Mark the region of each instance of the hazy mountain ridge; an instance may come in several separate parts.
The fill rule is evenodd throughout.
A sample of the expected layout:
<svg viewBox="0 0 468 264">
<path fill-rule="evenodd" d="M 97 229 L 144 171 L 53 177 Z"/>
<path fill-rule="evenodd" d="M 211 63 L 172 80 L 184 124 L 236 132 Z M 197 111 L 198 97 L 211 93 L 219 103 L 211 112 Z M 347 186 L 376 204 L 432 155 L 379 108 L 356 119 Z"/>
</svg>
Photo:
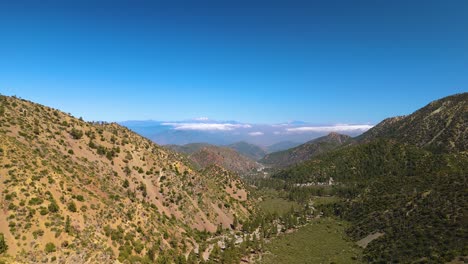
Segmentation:
<svg viewBox="0 0 468 264">
<path fill-rule="evenodd" d="M 261 163 L 269 165 L 276 167 L 285 167 L 305 161 L 311 158 L 320 154 L 328 152 L 352 141 L 352 138 L 349 136 L 336 133 L 331 133 L 326 136 L 315 139 L 288 150 L 281 151 L 268 154 L 262 159 L 260 161 Z"/>
<path fill-rule="evenodd" d="M 271 145 L 267 147 L 267 152 L 270 153 L 276 152 L 293 148 L 301 144 L 302 143 L 290 141 L 282 141 Z"/>
<path fill-rule="evenodd" d="M 200 241 L 194 229 L 216 231 L 218 224 L 230 229 L 234 219 L 245 219 L 249 216 L 251 208 L 247 193 L 238 177 L 221 170 L 205 170 L 201 172 L 194 170 L 184 156 L 169 151 L 117 124 L 87 123 L 54 109 L 16 98 L 0 96 L 0 173 L 1 205 L 3 212 L 0 216 L 0 233 L 4 233 L 8 249 L 7 253 L 18 260 L 36 262 L 52 257 L 59 261 L 78 263 L 88 262 L 111 263 L 116 259 L 137 261 L 169 254 L 168 259 L 193 252 Z"/>
<path fill-rule="evenodd" d="M 262 158 L 266 155 L 266 151 L 262 148 L 256 145 L 241 141 L 242 142 L 237 142 L 226 146 L 235 150 L 239 153 L 254 160 L 258 160 Z"/>
<path fill-rule="evenodd" d="M 119 123 L 142 135 L 161 145 L 181 145 L 202 142 L 214 145 L 223 146 L 243 142 L 259 146 L 269 152 L 284 150 L 293 147 L 317 137 L 324 136 L 331 132 L 335 132 L 352 136 L 357 136 L 373 126 L 368 124 L 354 125 L 315 124 L 303 122 L 293 122 L 278 124 L 260 124 L 244 123 L 233 121 L 225 121 L 207 120 L 198 120 L 174 121 L 169 122 L 159 121 L 127 121 Z"/>
</svg>

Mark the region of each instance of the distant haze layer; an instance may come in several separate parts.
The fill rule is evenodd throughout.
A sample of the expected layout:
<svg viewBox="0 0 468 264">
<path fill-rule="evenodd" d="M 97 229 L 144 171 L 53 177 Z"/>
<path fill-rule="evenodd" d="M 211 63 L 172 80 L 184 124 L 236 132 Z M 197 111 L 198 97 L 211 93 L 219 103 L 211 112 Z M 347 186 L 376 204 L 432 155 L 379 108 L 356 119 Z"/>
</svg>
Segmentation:
<svg viewBox="0 0 468 264">
<path fill-rule="evenodd" d="M 175 144 L 179 145 L 198 142 L 202 142 L 219 145 L 231 144 L 235 142 L 243 141 L 262 146 L 268 146 L 284 142 L 292 142 L 301 143 L 327 134 L 331 132 L 336 132 L 353 136 L 359 135 L 374 126 L 370 124 L 333 124 L 319 125 L 296 121 L 287 123 L 275 124 L 250 124 L 233 121 L 219 121 L 194 119 L 186 121 L 173 121 L 169 122 L 157 121 L 127 121 L 119 123 L 125 126 L 159 144 Z"/>
</svg>

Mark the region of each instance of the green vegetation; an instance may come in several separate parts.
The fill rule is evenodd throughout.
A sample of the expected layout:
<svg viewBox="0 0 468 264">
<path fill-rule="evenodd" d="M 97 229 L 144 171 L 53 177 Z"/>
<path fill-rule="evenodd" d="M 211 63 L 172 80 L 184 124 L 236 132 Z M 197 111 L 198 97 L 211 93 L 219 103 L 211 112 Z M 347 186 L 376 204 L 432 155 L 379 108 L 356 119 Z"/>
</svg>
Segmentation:
<svg viewBox="0 0 468 264">
<path fill-rule="evenodd" d="M 73 139 L 81 139 L 83 135 L 83 131 L 75 128 L 72 128 L 71 132 L 70 130 L 70 135 L 71 135 Z"/>
<path fill-rule="evenodd" d="M 361 251 L 354 243 L 346 239 L 344 230 L 347 226 L 347 223 L 330 218 L 324 218 L 315 220 L 293 233 L 281 235 L 270 242 L 265 244 L 265 251 L 268 252 L 264 254 L 261 263 L 267 264 L 286 263 L 290 264 L 317 263 L 360 263 Z"/>
<path fill-rule="evenodd" d="M 8 250 L 8 245 L 7 245 L 5 240 L 4 235 L 3 233 L 0 233 L 0 254 L 2 254 Z"/>
<path fill-rule="evenodd" d="M 275 213 L 279 215 L 285 214 L 291 210 L 291 208 L 295 209 L 299 209 L 300 207 L 301 206 L 297 203 L 283 198 L 278 197 L 274 198 L 273 197 L 269 197 L 259 203 L 259 208 L 263 211 L 271 214 Z"/>
<path fill-rule="evenodd" d="M 450 96 L 434 101 L 408 116 L 389 118 L 383 121 L 375 127 L 357 138 L 364 142 L 382 138 L 395 140 L 401 143 L 406 143 L 421 147 L 436 153 L 450 153 L 468 151 L 467 125 L 468 93 L 463 93 Z"/>
<path fill-rule="evenodd" d="M 385 235 L 369 244 L 364 251 L 364 261 L 372 263 L 391 262 L 408 263 L 423 258 L 433 262 L 442 262 L 452 260 L 455 256 L 465 254 L 467 249 L 465 239 L 468 235 L 463 218 L 464 206 L 464 193 L 467 187 L 466 178 L 468 174 L 468 156 L 464 154 L 436 154 L 413 146 L 400 144 L 387 140 L 375 140 L 369 143 L 345 148 L 316 158 L 303 164 L 279 172 L 275 177 L 291 183 L 318 183 L 325 182 L 331 177 L 341 184 L 328 188 L 335 194 L 348 201 L 323 206 L 323 211 L 343 218 L 351 222 L 351 226 L 346 230 L 352 239 L 359 240 L 375 232 L 381 232 Z"/>
<path fill-rule="evenodd" d="M 45 247 L 45 252 L 47 253 L 51 253 L 56 251 L 56 247 L 54 243 L 50 242 L 46 244 Z"/>
<path fill-rule="evenodd" d="M 313 157 L 321 154 L 329 152 L 353 141 L 351 137 L 346 135 L 342 135 L 337 133 L 330 133 L 329 135 L 321 137 L 305 143 L 293 148 L 277 152 L 271 153 L 265 156 L 260 162 L 276 167 L 284 167 L 299 163 L 308 160 Z"/>
<path fill-rule="evenodd" d="M 71 212 L 76 212 L 77 210 L 76 204 L 72 201 L 70 201 L 67 206 L 68 210 Z"/>
<path fill-rule="evenodd" d="M 51 202 L 48 207 L 48 210 L 53 213 L 57 212 L 59 211 L 59 207 L 58 207 L 57 203 L 53 202 Z"/>
</svg>

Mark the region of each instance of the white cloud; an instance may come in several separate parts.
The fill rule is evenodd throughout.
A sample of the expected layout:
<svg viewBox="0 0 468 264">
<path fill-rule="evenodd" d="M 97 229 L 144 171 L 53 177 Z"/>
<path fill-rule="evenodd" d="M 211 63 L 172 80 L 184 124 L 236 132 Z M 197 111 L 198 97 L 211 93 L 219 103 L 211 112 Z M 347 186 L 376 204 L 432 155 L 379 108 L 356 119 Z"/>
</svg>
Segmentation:
<svg viewBox="0 0 468 264">
<path fill-rule="evenodd" d="M 249 128 L 252 126 L 250 125 L 246 124 L 242 124 L 220 123 L 162 123 L 162 125 L 171 126 L 173 126 L 175 130 L 190 130 L 211 131 L 228 131 L 233 130 L 239 128 Z"/>
<path fill-rule="evenodd" d="M 264 133 L 259 131 L 255 131 L 257 132 L 253 132 L 247 133 L 251 136 L 260 136 L 264 135 Z"/>
<path fill-rule="evenodd" d="M 194 120 L 199 121 L 206 121 L 210 119 L 207 117 L 196 117 L 198 118 L 194 118 Z"/>
<path fill-rule="evenodd" d="M 345 131 L 343 132 L 350 131 L 366 131 L 373 127 L 373 125 L 350 125 L 342 124 L 344 125 L 323 126 L 309 126 L 301 127 L 287 128 L 286 131 L 290 133 L 294 133 L 313 132 L 340 132 Z"/>
</svg>

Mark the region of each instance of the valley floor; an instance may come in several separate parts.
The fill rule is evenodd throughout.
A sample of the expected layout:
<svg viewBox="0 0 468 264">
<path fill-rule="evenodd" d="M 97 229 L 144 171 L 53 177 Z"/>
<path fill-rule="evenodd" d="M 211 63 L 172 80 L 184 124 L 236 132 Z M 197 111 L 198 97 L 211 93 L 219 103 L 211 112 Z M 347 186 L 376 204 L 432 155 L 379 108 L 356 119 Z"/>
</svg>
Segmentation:
<svg viewBox="0 0 468 264">
<path fill-rule="evenodd" d="M 316 219 L 292 233 L 281 235 L 265 244 L 265 253 L 259 263 L 266 264 L 277 264 L 312 263 L 316 264 L 323 263 L 361 263 L 360 259 L 362 251 L 355 243 L 346 239 L 344 231 L 348 223 L 327 217 L 326 218 Z"/>
</svg>

